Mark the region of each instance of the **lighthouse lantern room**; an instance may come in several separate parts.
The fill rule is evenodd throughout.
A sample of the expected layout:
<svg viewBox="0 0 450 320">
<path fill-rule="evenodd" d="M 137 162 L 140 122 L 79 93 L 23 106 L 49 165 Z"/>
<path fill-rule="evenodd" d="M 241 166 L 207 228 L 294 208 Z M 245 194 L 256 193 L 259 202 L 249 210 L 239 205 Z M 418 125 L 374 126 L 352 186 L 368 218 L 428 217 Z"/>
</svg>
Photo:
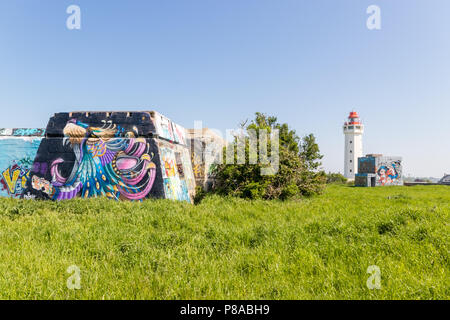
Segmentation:
<svg viewBox="0 0 450 320">
<path fill-rule="evenodd" d="M 364 131 L 364 127 L 361 121 L 357 112 L 353 111 L 349 114 L 348 119 L 344 124 L 343 129 L 345 137 L 345 153 L 344 176 L 348 179 L 353 180 L 358 169 L 358 158 L 363 156 L 362 135 Z"/>
</svg>

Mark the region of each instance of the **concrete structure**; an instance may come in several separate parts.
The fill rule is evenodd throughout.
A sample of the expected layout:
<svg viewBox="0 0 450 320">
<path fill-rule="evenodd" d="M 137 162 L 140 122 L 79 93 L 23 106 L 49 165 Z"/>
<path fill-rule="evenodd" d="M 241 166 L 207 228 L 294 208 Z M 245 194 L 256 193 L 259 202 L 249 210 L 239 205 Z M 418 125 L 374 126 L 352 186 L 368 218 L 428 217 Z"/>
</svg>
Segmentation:
<svg viewBox="0 0 450 320">
<path fill-rule="evenodd" d="M 0 129 L 0 148 L 1 196 L 62 200 L 78 197 L 85 198 L 103 196 L 113 199 L 140 200 L 147 198 L 165 198 L 192 202 L 195 188 L 195 182 L 190 157 L 190 153 L 185 129 L 157 112 L 153 111 L 143 112 L 82 112 L 58 113 L 51 117 L 45 131 L 41 129 Z"/>
<path fill-rule="evenodd" d="M 345 153 L 344 172 L 344 176 L 348 179 L 353 180 L 357 171 L 357 166 L 358 158 L 362 157 L 363 153 L 362 136 L 364 132 L 364 126 L 361 121 L 357 112 L 353 111 L 349 114 L 348 120 L 344 124 L 343 129 L 345 136 Z"/>
<path fill-rule="evenodd" d="M 444 174 L 444 176 L 439 182 L 439 184 L 448 185 L 450 185 L 450 174 Z"/>
<path fill-rule="evenodd" d="M 29 179 L 29 174 L 33 164 L 34 159 L 40 144 L 44 136 L 45 129 L 0 129 L 0 197 L 20 197 L 24 190 Z"/>
<path fill-rule="evenodd" d="M 214 183 L 214 178 L 211 174 L 211 170 L 215 164 L 223 162 L 222 161 L 223 148 L 227 145 L 220 133 L 208 128 L 204 128 L 200 129 L 187 129 L 187 138 L 190 143 L 191 158 L 194 176 L 195 176 L 196 184 L 203 187 L 204 189 L 209 190 Z"/>
<path fill-rule="evenodd" d="M 402 158 L 398 157 L 386 157 L 379 154 L 370 154 L 365 157 L 360 157 L 358 160 L 358 172 L 355 177 L 355 186 L 366 187 L 384 186 L 403 185 L 402 172 Z"/>
</svg>

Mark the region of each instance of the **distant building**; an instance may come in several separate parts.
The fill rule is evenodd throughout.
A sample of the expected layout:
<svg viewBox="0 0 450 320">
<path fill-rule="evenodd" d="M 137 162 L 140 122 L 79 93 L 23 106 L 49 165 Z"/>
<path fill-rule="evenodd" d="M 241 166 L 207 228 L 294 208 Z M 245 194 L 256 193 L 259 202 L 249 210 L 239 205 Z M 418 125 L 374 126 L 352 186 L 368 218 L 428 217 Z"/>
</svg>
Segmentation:
<svg viewBox="0 0 450 320">
<path fill-rule="evenodd" d="M 348 120 L 344 123 L 343 130 L 345 137 L 344 176 L 348 179 L 353 180 L 357 171 L 357 166 L 358 158 L 363 156 L 363 152 L 362 139 L 362 135 L 364 131 L 364 126 L 361 121 L 357 112 L 353 111 L 348 115 Z"/>
<path fill-rule="evenodd" d="M 450 174 L 445 174 L 443 178 L 439 181 L 439 184 L 450 185 Z"/>
<path fill-rule="evenodd" d="M 360 157 L 358 160 L 358 172 L 355 177 L 355 186 L 366 187 L 384 186 L 403 185 L 402 170 L 402 157 L 391 157 L 383 156 L 380 154 L 369 154 L 364 157 Z"/>
</svg>

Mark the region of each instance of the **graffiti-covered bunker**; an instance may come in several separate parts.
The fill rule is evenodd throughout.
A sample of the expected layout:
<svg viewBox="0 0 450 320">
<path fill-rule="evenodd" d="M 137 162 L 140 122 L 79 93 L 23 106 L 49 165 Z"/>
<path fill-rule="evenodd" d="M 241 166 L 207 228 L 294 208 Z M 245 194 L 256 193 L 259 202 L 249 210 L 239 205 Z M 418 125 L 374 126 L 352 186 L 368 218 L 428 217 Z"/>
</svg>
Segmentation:
<svg viewBox="0 0 450 320">
<path fill-rule="evenodd" d="M 45 129 L 0 129 L 0 197 L 20 197 L 25 189 L 30 176 L 30 169 L 32 168 L 35 157 L 40 144 L 44 136 Z"/>
<path fill-rule="evenodd" d="M 58 113 L 51 117 L 45 130 L 39 129 L 0 129 L 0 165 L 1 175 L 0 196 L 22 197 L 30 199 L 42 199 L 63 200 L 78 197 L 86 198 L 102 196 L 119 200 L 139 200 L 147 198 L 165 198 L 192 202 L 195 188 L 195 180 L 192 168 L 190 151 L 185 129 L 157 112 L 84 112 Z"/>
<path fill-rule="evenodd" d="M 355 177 L 355 186 L 364 187 L 403 185 L 402 170 L 402 157 L 390 157 L 379 154 L 370 154 L 363 157 L 358 158 L 358 172 Z"/>
</svg>

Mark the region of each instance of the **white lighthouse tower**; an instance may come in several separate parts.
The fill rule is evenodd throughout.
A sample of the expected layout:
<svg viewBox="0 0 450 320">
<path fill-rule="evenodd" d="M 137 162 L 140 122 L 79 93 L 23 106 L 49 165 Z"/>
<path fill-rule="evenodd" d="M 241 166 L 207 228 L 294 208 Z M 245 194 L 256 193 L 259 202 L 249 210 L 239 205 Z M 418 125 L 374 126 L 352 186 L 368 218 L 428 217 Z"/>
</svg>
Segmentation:
<svg viewBox="0 0 450 320">
<path fill-rule="evenodd" d="M 354 179 L 358 169 L 358 158 L 363 156 L 362 135 L 364 131 L 364 127 L 361 121 L 357 112 L 352 111 L 348 117 L 348 121 L 344 123 L 343 129 L 345 136 L 345 153 L 344 176 L 348 179 Z"/>
</svg>

